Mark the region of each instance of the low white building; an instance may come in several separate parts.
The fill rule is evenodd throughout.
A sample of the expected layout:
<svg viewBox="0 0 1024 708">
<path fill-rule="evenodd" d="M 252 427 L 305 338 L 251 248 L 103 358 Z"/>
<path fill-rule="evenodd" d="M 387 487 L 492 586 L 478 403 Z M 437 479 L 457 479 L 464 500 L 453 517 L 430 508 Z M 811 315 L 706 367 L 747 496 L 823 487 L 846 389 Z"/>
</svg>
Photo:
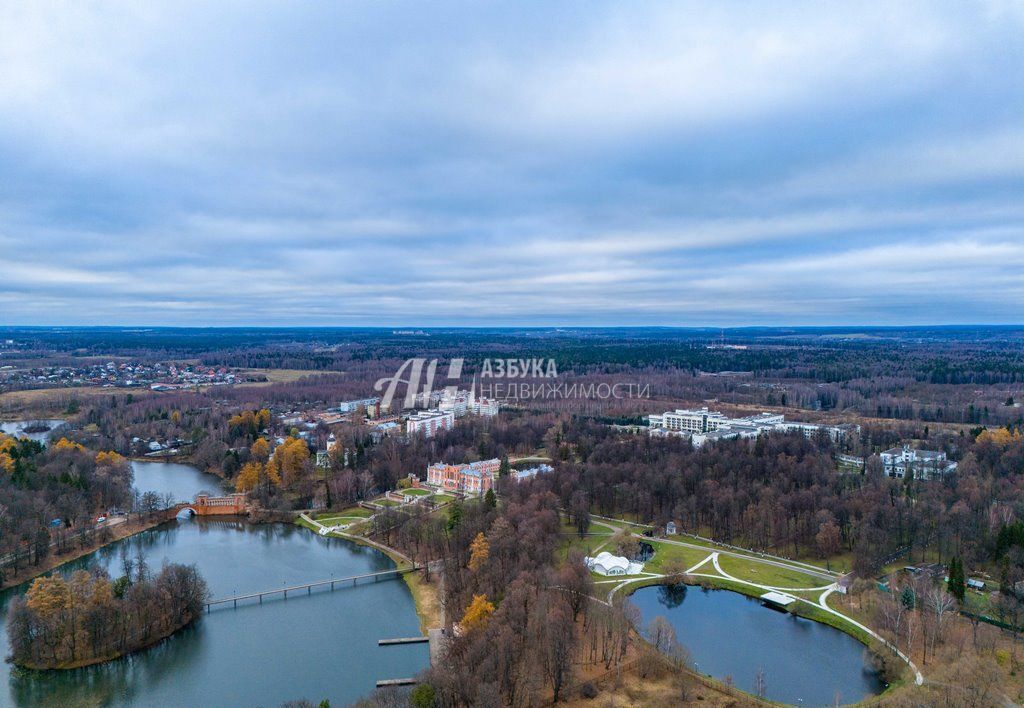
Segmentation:
<svg viewBox="0 0 1024 708">
<path fill-rule="evenodd" d="M 718 411 L 710 411 L 706 406 L 699 409 L 678 409 L 648 416 L 649 432 L 655 435 L 688 435 L 697 448 L 707 442 L 725 439 L 748 438 L 771 432 L 800 432 L 808 438 L 823 432 L 836 442 L 840 441 L 848 435 L 859 432 L 859 425 L 821 425 L 809 423 L 786 421 L 783 414 L 765 412 L 740 418 L 731 418 Z"/>
<path fill-rule="evenodd" d="M 616 556 L 604 550 L 595 557 L 587 557 L 583 560 L 590 570 L 601 575 L 610 576 L 636 575 L 643 571 L 644 564 L 630 560 L 622 556 Z"/>
<path fill-rule="evenodd" d="M 886 476 L 902 479 L 910 475 L 917 479 L 928 479 L 945 475 L 954 472 L 958 466 L 956 462 L 948 460 L 945 452 L 915 449 L 906 444 L 899 448 L 893 448 L 880 453 L 880 456 Z"/>
<path fill-rule="evenodd" d="M 546 464 L 542 464 L 537 466 L 522 470 L 513 470 L 511 474 L 512 478 L 517 482 L 519 482 L 536 477 L 539 474 L 545 474 L 553 471 L 553 467 Z"/>
</svg>

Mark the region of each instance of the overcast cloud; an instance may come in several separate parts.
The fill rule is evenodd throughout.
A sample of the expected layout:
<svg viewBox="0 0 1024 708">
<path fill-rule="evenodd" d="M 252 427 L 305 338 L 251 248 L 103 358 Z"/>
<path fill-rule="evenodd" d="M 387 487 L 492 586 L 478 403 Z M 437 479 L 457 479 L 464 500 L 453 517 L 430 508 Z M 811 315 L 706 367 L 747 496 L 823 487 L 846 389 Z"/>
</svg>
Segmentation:
<svg viewBox="0 0 1024 708">
<path fill-rule="evenodd" d="M 1024 1 L 924 3 L 685 3 L 197 2 L 0 4 L 0 324 L 301 325 L 648 324 L 669 325 L 995 323 L 1024 321 Z"/>
</svg>

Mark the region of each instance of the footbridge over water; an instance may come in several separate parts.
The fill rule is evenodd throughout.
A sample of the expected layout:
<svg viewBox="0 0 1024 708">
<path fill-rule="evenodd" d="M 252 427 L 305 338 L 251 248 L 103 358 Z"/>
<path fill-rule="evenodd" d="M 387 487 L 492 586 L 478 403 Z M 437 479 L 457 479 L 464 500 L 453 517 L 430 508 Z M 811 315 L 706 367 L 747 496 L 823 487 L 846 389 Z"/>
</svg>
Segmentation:
<svg viewBox="0 0 1024 708">
<path fill-rule="evenodd" d="M 294 594 L 302 590 L 306 590 L 309 596 L 313 589 L 329 589 L 333 591 L 337 587 L 354 587 L 362 581 L 378 582 L 400 578 L 404 575 L 421 569 L 421 565 L 412 567 L 375 572 L 339 578 L 334 578 L 244 594 L 209 600 L 205 603 L 208 613 L 213 607 L 230 605 L 237 608 L 239 602 L 252 601 L 262 604 L 265 597 L 281 596 L 286 600 L 290 593 Z"/>
</svg>

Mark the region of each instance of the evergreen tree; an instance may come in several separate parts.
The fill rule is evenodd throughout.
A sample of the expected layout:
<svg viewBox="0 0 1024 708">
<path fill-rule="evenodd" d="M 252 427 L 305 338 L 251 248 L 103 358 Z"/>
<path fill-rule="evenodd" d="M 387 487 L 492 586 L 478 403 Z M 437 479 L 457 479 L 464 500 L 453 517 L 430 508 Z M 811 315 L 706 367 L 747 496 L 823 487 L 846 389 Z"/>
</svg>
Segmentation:
<svg viewBox="0 0 1024 708">
<path fill-rule="evenodd" d="M 908 585 L 902 589 L 900 600 L 903 606 L 910 610 L 914 609 L 916 603 L 916 599 L 913 591 Z"/>
<path fill-rule="evenodd" d="M 485 495 L 484 500 L 485 504 L 492 509 L 496 508 L 497 502 L 496 496 L 493 487 L 488 489 Z"/>
<path fill-rule="evenodd" d="M 461 502 L 456 501 L 450 508 L 447 524 L 447 529 L 449 533 L 455 530 L 461 524 L 462 514 Z"/>
<path fill-rule="evenodd" d="M 505 477 L 511 474 L 511 468 L 508 459 L 507 455 L 503 455 L 501 459 L 498 474 L 499 477 Z"/>
<path fill-rule="evenodd" d="M 951 560 L 949 568 L 947 587 L 950 593 L 962 604 L 965 597 L 965 579 L 962 561 L 957 556 Z"/>
</svg>

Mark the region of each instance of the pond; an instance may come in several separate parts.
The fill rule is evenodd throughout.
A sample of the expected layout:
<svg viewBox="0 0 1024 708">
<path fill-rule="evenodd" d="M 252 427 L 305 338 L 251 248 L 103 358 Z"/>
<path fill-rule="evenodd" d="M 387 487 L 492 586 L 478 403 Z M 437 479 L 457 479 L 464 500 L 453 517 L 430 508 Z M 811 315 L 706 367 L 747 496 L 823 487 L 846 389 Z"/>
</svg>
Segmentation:
<svg viewBox="0 0 1024 708">
<path fill-rule="evenodd" d="M 865 647 L 854 638 L 832 627 L 764 607 L 758 600 L 727 590 L 709 590 L 694 586 L 650 586 L 638 590 L 629 598 L 639 609 L 646 627 L 655 616 L 664 616 L 674 627 L 681 644 L 687 648 L 696 670 L 722 680 L 730 676 L 735 687 L 754 693 L 758 671 L 762 670 L 768 699 L 795 705 L 834 705 L 838 696 L 841 703 L 851 703 L 881 692 L 885 688 L 877 674 L 865 661 Z"/>
<path fill-rule="evenodd" d="M 419 625 L 412 596 L 403 581 L 394 580 L 325 592 L 212 611 L 197 625 L 148 650 L 104 665 L 71 671 L 24 675 L 7 664 L 0 665 L 0 705 L 31 706 L 141 706 L 204 705 L 277 706 L 291 699 L 331 700 L 332 705 L 344 705 L 372 691 L 377 679 L 413 676 L 428 664 L 426 645 L 377 647 L 377 639 L 419 635 Z M 196 563 L 214 598 L 387 569 L 395 566 L 383 553 L 339 539 L 328 539 L 288 524 L 251 525 L 238 521 L 196 519 L 180 519 L 116 543 L 62 567 L 62 573 L 97 563 L 119 576 L 123 553 L 134 559 L 141 553 L 152 569 L 164 562 Z M 184 500 L 202 489 L 215 491 L 217 479 L 188 466 L 162 463 L 134 463 L 137 489 L 171 494 Z M 18 587 L 0 595 L 4 606 L 13 593 L 25 591 Z"/>
<path fill-rule="evenodd" d="M 0 432 L 17 437 L 26 437 L 39 442 L 47 443 L 51 434 L 66 421 L 59 419 L 33 419 L 27 420 L 0 422 Z M 47 431 L 25 432 L 24 429 L 36 423 L 41 423 L 49 427 Z"/>
</svg>

